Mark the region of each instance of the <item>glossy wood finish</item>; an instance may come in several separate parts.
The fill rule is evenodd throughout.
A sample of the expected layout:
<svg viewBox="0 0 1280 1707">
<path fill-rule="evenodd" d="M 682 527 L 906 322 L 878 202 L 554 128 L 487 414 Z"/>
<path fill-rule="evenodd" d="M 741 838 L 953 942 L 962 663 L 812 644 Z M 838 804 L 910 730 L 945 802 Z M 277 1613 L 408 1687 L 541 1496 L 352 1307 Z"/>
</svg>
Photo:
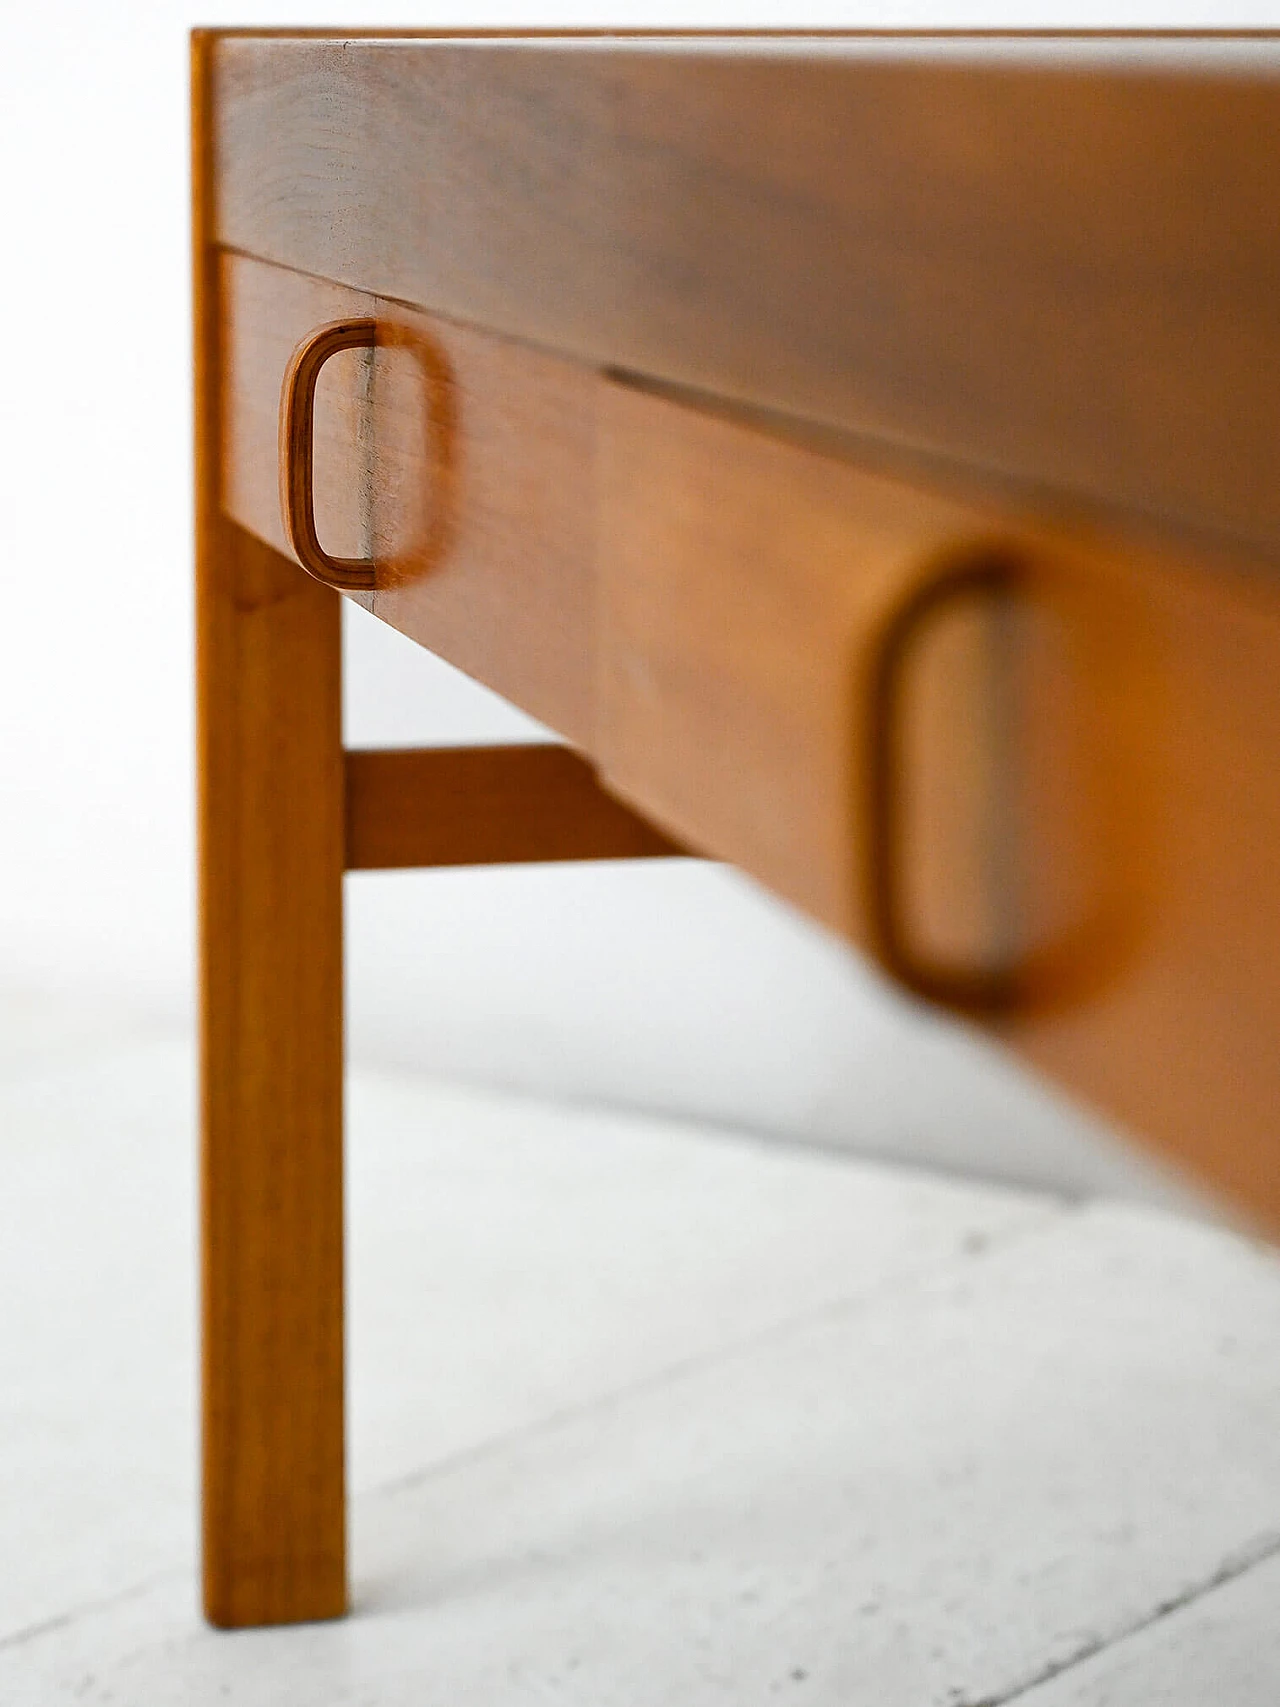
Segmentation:
<svg viewBox="0 0 1280 1707">
<path fill-rule="evenodd" d="M 1275 304 L 1280 283 L 1280 43 L 1275 40 L 914 36 L 582 41 L 224 38 L 216 49 L 220 240 L 256 255 L 585 358 L 784 410 L 1059 491 L 1280 545 L 1280 444 L 1273 429 L 1280 346 Z"/>
<path fill-rule="evenodd" d="M 602 789 L 591 766 L 568 748 L 552 745 L 523 745 L 427 750 L 353 750 L 346 753 L 346 866 L 350 870 L 661 857 L 688 852 Z"/>
<path fill-rule="evenodd" d="M 197 509 L 197 640 L 200 872 L 203 1546 L 205 1610 L 212 1622 L 228 1627 L 334 1617 L 346 1608 L 343 1395 L 342 974 L 343 769 L 341 748 L 339 607 L 333 594 L 227 518 L 223 506 L 224 351 L 218 270 L 204 214 L 210 174 L 205 52 L 197 40 L 194 69 Z"/>
</svg>

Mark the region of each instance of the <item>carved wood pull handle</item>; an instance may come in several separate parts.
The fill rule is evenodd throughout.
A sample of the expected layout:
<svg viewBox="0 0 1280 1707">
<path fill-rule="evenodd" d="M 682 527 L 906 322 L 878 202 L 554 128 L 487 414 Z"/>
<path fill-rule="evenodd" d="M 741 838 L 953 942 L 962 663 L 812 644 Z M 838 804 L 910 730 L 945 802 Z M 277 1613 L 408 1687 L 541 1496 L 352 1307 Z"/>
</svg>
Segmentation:
<svg viewBox="0 0 1280 1707">
<path fill-rule="evenodd" d="M 338 590 L 369 591 L 375 587 L 375 566 L 371 559 L 335 558 L 323 550 L 317 535 L 314 511 L 314 405 L 317 380 L 324 364 L 340 350 L 374 347 L 377 322 L 371 318 L 350 318 L 329 323 L 310 333 L 295 350 L 286 369 L 281 393 L 279 456 L 282 517 L 288 542 L 304 569 L 320 581 Z"/>
<path fill-rule="evenodd" d="M 917 587 L 894 613 L 882 636 L 871 679 L 868 780 L 867 899 L 874 953 L 884 971 L 913 992 L 959 1011 L 990 1014 L 1009 1010 L 1020 991 L 1022 969 L 1014 963 L 969 967 L 942 965 L 920 955 L 907 927 L 901 819 L 902 761 L 898 746 L 909 657 L 917 636 L 935 614 L 957 599 L 1006 599 L 1018 589 L 1022 578 L 1020 562 L 997 549 L 976 551 L 947 566 Z"/>
<path fill-rule="evenodd" d="M 1068 1005 L 1105 986 L 1132 953 L 1144 927 L 1145 897 L 1150 888 L 1150 788 L 1133 698 L 1142 699 L 1148 645 L 1142 612 L 1129 609 L 1111 586 L 1094 587 L 1084 575 L 997 544 L 976 546 L 943 565 L 904 599 L 881 634 L 870 680 L 865 896 L 875 956 L 886 973 L 914 992 L 960 1012 L 995 1017 Z M 1087 880 L 1066 917 L 1046 923 L 1046 937 L 1005 943 L 987 964 L 948 964 L 935 959 L 915 944 L 909 924 L 907 861 L 903 821 L 905 757 L 900 743 L 911 659 L 918 639 L 933 618 L 956 601 L 977 599 L 1040 615 L 1056 624 L 1079 678 L 1072 707 L 1057 706 L 1083 739 L 1074 778 L 1039 770 L 1041 789 L 1075 784 L 1076 834 L 1090 858 Z M 1028 781 L 1007 752 L 1003 837 L 1012 858 L 1036 857 L 1023 844 L 1025 801 L 1013 812 L 1013 792 Z M 1023 871 L 1018 871 L 1011 895 L 1023 912 Z"/>
</svg>

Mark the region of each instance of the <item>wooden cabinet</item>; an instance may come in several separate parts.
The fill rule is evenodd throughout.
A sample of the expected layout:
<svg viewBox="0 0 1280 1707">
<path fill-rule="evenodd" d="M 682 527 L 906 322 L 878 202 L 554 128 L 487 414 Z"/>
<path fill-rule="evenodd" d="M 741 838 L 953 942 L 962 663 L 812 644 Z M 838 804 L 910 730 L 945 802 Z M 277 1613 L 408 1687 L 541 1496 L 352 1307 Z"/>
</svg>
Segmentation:
<svg viewBox="0 0 1280 1707">
<path fill-rule="evenodd" d="M 205 1241 L 206 1582 L 210 1617 L 235 1624 L 331 1615 L 345 1605 L 341 1396 L 341 879 L 344 866 L 698 853 L 729 861 L 869 955 L 906 988 L 960 1012 L 1274 1230 L 1280 1226 L 1280 450 L 1275 403 L 1280 377 L 1280 44 L 1269 38 L 572 37 L 475 39 L 231 32 L 196 34 L 194 95 Z M 337 599 L 302 572 L 343 559 L 365 607 L 543 721 L 567 747 L 396 755 L 340 752 Z"/>
<path fill-rule="evenodd" d="M 906 985 L 970 1012 L 1074 1091 L 1268 1215 L 1280 1216 L 1280 1170 L 1272 1167 L 1269 1134 L 1280 1095 L 1280 1053 L 1257 1042 L 1280 1031 L 1280 984 L 1271 953 L 1280 910 L 1273 851 L 1280 839 L 1280 587 L 1262 562 L 1179 546 L 1013 501 L 1004 489 L 922 475 L 725 404 L 671 395 L 508 338 L 236 256 L 222 264 L 229 332 L 225 470 L 227 512 L 265 542 L 285 551 L 276 466 L 280 381 L 295 345 L 336 316 L 368 313 L 379 326 L 375 350 L 344 352 L 326 366 L 316 412 L 317 523 L 328 550 L 374 560 L 373 612 L 517 702 L 590 757 L 612 790 L 689 848 L 732 863 L 875 957 Z"/>
</svg>

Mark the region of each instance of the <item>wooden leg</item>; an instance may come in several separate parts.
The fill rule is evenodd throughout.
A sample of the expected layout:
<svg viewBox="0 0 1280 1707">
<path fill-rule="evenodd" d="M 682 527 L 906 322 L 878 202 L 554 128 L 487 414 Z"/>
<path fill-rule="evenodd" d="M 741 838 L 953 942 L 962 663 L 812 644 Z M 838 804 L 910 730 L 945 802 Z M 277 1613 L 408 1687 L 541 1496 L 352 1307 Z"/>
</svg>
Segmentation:
<svg viewBox="0 0 1280 1707">
<path fill-rule="evenodd" d="M 197 587 L 201 873 L 203 1352 L 203 1542 L 205 1611 L 214 1624 L 230 1627 L 330 1618 L 346 1610 L 343 1368 L 342 977 L 343 771 L 340 718 L 339 599 L 271 550 L 207 510 L 199 526 Z"/>
</svg>

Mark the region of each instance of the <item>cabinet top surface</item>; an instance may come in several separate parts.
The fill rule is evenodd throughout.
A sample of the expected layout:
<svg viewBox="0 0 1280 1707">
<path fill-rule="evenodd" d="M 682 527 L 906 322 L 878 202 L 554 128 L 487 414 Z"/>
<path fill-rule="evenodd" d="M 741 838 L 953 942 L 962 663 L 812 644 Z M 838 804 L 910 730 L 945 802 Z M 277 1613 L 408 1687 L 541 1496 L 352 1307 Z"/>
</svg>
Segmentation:
<svg viewBox="0 0 1280 1707">
<path fill-rule="evenodd" d="M 193 29 L 193 37 L 227 41 L 254 41 L 280 43 L 353 41 L 414 46 L 485 44 L 533 49 L 566 45 L 602 52 L 618 49 L 669 52 L 778 52 L 807 54 L 885 52 L 909 54 L 952 52 L 985 56 L 1036 52 L 1097 58 L 1105 55 L 1166 57 L 1172 55 L 1232 58 L 1280 43 L 1280 29 L 1013 29 L 991 28 L 812 29 L 766 28 L 753 29 L 465 28 L 375 28 L 227 26 Z"/>
<path fill-rule="evenodd" d="M 688 33 L 212 32 L 195 35 L 198 88 L 212 117 L 206 231 L 212 241 L 287 267 L 449 315 L 562 353 L 1041 491 L 1223 539 L 1280 558 L 1280 172 L 1280 33 Z"/>
</svg>

